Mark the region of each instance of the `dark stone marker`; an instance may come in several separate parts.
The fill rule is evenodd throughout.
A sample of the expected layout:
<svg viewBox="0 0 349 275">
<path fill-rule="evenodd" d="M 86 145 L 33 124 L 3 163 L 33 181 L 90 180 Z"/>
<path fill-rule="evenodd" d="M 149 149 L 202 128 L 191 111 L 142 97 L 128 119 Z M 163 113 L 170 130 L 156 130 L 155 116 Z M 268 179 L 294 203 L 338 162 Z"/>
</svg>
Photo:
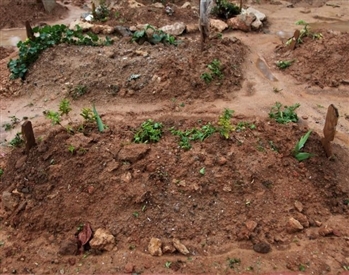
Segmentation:
<svg viewBox="0 0 349 275">
<path fill-rule="evenodd" d="M 30 121 L 25 121 L 22 125 L 22 135 L 25 141 L 26 147 L 26 152 L 28 153 L 31 148 L 36 145 L 36 143 L 33 130 L 32 125 Z"/>
</svg>

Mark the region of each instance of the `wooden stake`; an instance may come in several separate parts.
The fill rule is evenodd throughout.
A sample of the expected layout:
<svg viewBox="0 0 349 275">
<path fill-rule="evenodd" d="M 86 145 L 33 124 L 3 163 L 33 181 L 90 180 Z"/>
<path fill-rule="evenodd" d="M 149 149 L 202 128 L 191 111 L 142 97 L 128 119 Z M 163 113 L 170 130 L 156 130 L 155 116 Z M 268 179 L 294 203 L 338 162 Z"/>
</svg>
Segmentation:
<svg viewBox="0 0 349 275">
<path fill-rule="evenodd" d="M 32 126 L 32 123 L 29 121 L 25 121 L 22 125 L 22 135 L 24 139 L 26 146 L 26 153 L 29 153 L 29 150 L 36 145 L 36 143 Z"/>
<path fill-rule="evenodd" d="M 332 155 L 331 141 L 333 141 L 335 136 L 337 123 L 338 123 L 338 119 L 339 115 L 338 110 L 332 103 L 331 105 L 329 105 L 326 117 L 325 125 L 323 130 L 324 136 L 321 141 L 325 151 L 327 157 L 331 159 Z"/>
</svg>

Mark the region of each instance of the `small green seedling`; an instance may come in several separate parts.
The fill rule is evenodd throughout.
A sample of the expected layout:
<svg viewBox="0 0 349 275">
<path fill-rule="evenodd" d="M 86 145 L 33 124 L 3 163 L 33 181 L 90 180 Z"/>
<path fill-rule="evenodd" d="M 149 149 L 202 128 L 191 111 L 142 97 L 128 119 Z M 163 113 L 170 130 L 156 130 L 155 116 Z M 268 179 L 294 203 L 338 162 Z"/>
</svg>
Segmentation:
<svg viewBox="0 0 349 275">
<path fill-rule="evenodd" d="M 228 139 L 230 135 L 230 131 L 231 132 L 235 130 L 235 128 L 231 123 L 231 119 L 233 115 L 234 111 L 234 110 L 229 109 L 225 109 L 222 115 L 220 117 L 219 115 L 218 124 L 218 130 L 220 134 L 220 135 L 226 139 Z"/>
<path fill-rule="evenodd" d="M 80 115 L 83 117 L 86 122 L 92 122 L 96 120 L 95 116 L 93 112 L 90 108 L 83 108 L 81 111 Z"/>
<path fill-rule="evenodd" d="M 202 167 L 199 172 L 201 175 L 205 175 L 205 167 Z"/>
<path fill-rule="evenodd" d="M 170 268 L 170 267 L 172 263 L 171 261 L 166 261 L 165 266 L 166 268 Z"/>
<path fill-rule="evenodd" d="M 307 159 L 313 156 L 313 154 L 305 152 L 301 152 L 301 151 L 308 139 L 312 131 L 310 129 L 305 135 L 301 137 L 299 141 L 297 143 L 293 151 L 293 155 L 298 161 L 302 161 Z"/>
<path fill-rule="evenodd" d="M 75 152 L 75 148 L 71 143 L 68 147 L 68 151 L 73 155 Z"/>
<path fill-rule="evenodd" d="M 60 122 L 61 122 L 61 118 L 59 113 L 57 112 L 56 112 L 49 110 L 50 111 L 46 111 L 45 114 L 46 118 L 50 119 L 53 126 L 54 125 L 59 125 L 57 124 L 61 125 Z"/>
<path fill-rule="evenodd" d="M 1 177 L 4 173 L 4 171 L 1 167 L 0 170 L 0 179 Z"/>
<path fill-rule="evenodd" d="M 106 128 L 101 119 L 96 109 L 94 103 L 93 106 L 93 111 L 95 119 L 96 120 L 99 132 L 103 132 L 105 129 Z"/>
<path fill-rule="evenodd" d="M 73 99 L 75 100 L 87 93 L 87 87 L 84 85 L 77 85 L 70 93 Z"/>
<path fill-rule="evenodd" d="M 158 122 L 154 122 L 153 120 L 149 119 L 142 123 L 142 125 L 137 130 L 135 134 L 134 135 L 134 139 L 133 139 L 135 143 L 139 143 L 158 142 L 161 138 L 163 133 L 162 129 L 163 127 L 162 123 Z"/>
<path fill-rule="evenodd" d="M 238 258 L 229 258 L 227 259 L 229 268 L 233 269 L 237 266 L 235 265 L 239 265 L 241 262 L 242 261 Z"/>
<path fill-rule="evenodd" d="M 282 108 L 282 104 L 280 102 L 276 102 L 274 106 L 272 106 L 271 111 L 270 109 L 269 116 L 270 118 L 275 119 L 275 121 L 279 123 L 284 124 L 291 122 L 298 122 L 298 117 L 295 111 L 300 105 L 301 104 L 297 103 L 291 106 L 284 106 L 283 110 L 280 108 Z"/>
<path fill-rule="evenodd" d="M 15 136 L 9 143 L 10 145 L 14 147 L 20 147 L 24 141 L 21 136 L 23 135 L 19 132 L 18 133 L 17 132 Z"/>
<path fill-rule="evenodd" d="M 136 218 L 140 217 L 139 216 L 139 214 L 136 210 L 135 213 L 134 211 L 132 215 Z"/>
<path fill-rule="evenodd" d="M 281 61 L 277 61 L 276 64 L 279 69 L 285 69 L 291 66 L 292 64 L 295 60 L 279 60 Z"/>
<path fill-rule="evenodd" d="M 61 117 L 63 115 L 68 115 L 69 113 L 72 109 L 70 106 L 70 101 L 67 99 L 62 99 L 59 104 L 59 109 Z"/>
<path fill-rule="evenodd" d="M 219 59 L 214 59 L 211 63 L 207 65 L 207 67 L 210 71 L 210 73 L 206 72 L 202 74 L 201 74 L 200 78 L 204 80 L 207 84 L 211 82 L 214 78 L 222 79 L 224 76 L 221 70 L 222 70 L 222 67 Z"/>
</svg>

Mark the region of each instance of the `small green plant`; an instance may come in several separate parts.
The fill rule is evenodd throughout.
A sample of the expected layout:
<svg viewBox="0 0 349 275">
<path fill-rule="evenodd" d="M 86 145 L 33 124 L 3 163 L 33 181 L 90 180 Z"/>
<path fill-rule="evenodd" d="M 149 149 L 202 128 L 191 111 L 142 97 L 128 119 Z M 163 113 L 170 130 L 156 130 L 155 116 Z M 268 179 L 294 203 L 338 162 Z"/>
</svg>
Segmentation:
<svg viewBox="0 0 349 275">
<path fill-rule="evenodd" d="M 211 14 L 212 14 L 218 17 L 218 18 L 225 19 L 225 20 L 237 15 L 240 14 L 240 7 L 226 0 L 215 0 L 216 5 L 213 8 L 211 12 Z"/>
<path fill-rule="evenodd" d="M 205 175 L 205 167 L 202 167 L 199 172 L 201 175 Z"/>
<path fill-rule="evenodd" d="M 308 139 L 312 131 L 310 129 L 305 135 L 301 137 L 299 141 L 297 143 L 293 151 L 293 155 L 298 161 L 302 161 L 307 159 L 313 156 L 313 154 L 305 152 L 301 152 L 301 151 Z"/>
<path fill-rule="evenodd" d="M 75 100 L 87 93 L 87 87 L 84 85 L 80 85 L 80 84 L 78 85 L 72 89 L 70 93 L 73 99 Z"/>
<path fill-rule="evenodd" d="M 132 42 L 136 42 L 141 45 L 142 44 L 146 41 L 153 45 L 160 43 L 173 45 L 177 46 L 180 42 L 173 36 L 155 28 L 154 26 L 147 24 L 142 30 L 136 31 L 133 34 L 131 40 Z M 147 32 L 149 29 L 152 31 L 147 34 Z"/>
<path fill-rule="evenodd" d="M 298 269 L 300 270 L 298 271 L 305 272 L 307 267 L 305 264 L 299 264 Z"/>
<path fill-rule="evenodd" d="M 242 261 L 238 258 L 229 258 L 227 259 L 229 268 L 233 269 L 237 266 L 235 265 L 239 265 L 241 262 Z"/>
<path fill-rule="evenodd" d="M 49 110 L 45 112 L 45 116 L 50 120 L 51 120 L 52 125 L 61 125 L 61 117 L 59 113 L 58 112 L 54 112 L 54 111 Z"/>
<path fill-rule="evenodd" d="M 10 117 L 11 121 L 10 123 L 6 123 L 1 126 L 3 127 L 5 131 L 9 131 L 15 128 L 15 126 L 20 122 L 20 118 L 19 120 L 16 116 L 10 116 L 9 119 Z"/>
<path fill-rule="evenodd" d="M 172 263 L 171 261 L 166 261 L 165 266 L 166 268 L 170 268 Z"/>
<path fill-rule="evenodd" d="M 206 72 L 202 74 L 201 74 L 200 78 L 204 80 L 207 84 L 211 82 L 214 78 L 222 79 L 224 76 L 221 70 L 222 70 L 222 67 L 219 59 L 214 59 L 211 63 L 207 65 L 207 67 L 210 71 L 210 73 Z"/>
<path fill-rule="evenodd" d="M 310 37 L 314 39 L 322 39 L 323 37 L 324 36 L 320 33 L 315 33 L 310 30 L 309 23 L 308 23 L 303 20 L 300 20 L 296 22 L 296 25 L 302 25 L 303 27 L 300 31 L 300 35 L 297 42 L 299 44 L 303 43 L 303 40 L 301 40 L 305 37 Z"/>
<path fill-rule="evenodd" d="M 95 116 L 93 112 L 90 108 L 83 108 L 81 111 L 80 115 L 83 117 L 86 122 L 92 122 L 96 120 Z"/>
<path fill-rule="evenodd" d="M 106 128 L 106 127 L 103 123 L 100 116 L 99 115 L 96 109 L 94 103 L 93 106 L 93 111 L 94 115 L 98 128 L 99 132 L 103 132 Z"/>
<path fill-rule="evenodd" d="M 68 115 L 69 113 L 72 109 L 70 106 L 70 103 L 68 99 L 62 99 L 59 104 L 59 109 L 61 117 L 63 115 Z"/>
<path fill-rule="evenodd" d="M 20 147 L 23 143 L 24 141 L 21 136 L 22 135 L 19 131 L 18 134 L 17 132 L 15 136 L 9 143 L 10 145 L 14 147 Z"/>
<path fill-rule="evenodd" d="M 1 167 L 0 170 L 0 179 L 4 173 L 4 171 Z"/>
<path fill-rule="evenodd" d="M 285 69 L 291 66 L 294 61 L 295 60 L 288 60 L 290 61 L 284 60 L 279 60 L 281 61 L 277 61 L 276 64 L 279 69 Z"/>
<path fill-rule="evenodd" d="M 135 213 L 134 211 L 132 215 L 136 218 L 140 217 L 139 216 L 139 214 L 136 210 Z"/>
<path fill-rule="evenodd" d="M 68 146 L 68 151 L 73 155 L 76 151 L 75 147 L 71 144 Z"/>
<path fill-rule="evenodd" d="M 243 131 L 247 129 L 255 130 L 254 129 L 256 128 L 255 124 L 243 121 L 239 122 L 238 123 L 235 130 L 238 132 Z"/>
<path fill-rule="evenodd" d="M 230 131 L 231 132 L 235 130 L 235 128 L 231 123 L 231 119 L 233 115 L 234 111 L 234 110 L 229 109 L 225 109 L 222 115 L 220 117 L 219 115 L 218 124 L 218 130 L 221 136 L 225 138 L 226 139 L 228 139 L 230 135 Z"/>
<path fill-rule="evenodd" d="M 154 122 L 153 120 L 149 119 L 142 123 L 142 125 L 137 130 L 135 134 L 134 135 L 134 141 L 135 143 L 139 143 L 158 142 L 159 141 L 163 133 L 162 129 L 163 127 L 162 123 L 158 122 Z"/>
<path fill-rule="evenodd" d="M 291 106 L 284 106 L 284 108 L 282 111 L 282 105 L 280 102 L 276 102 L 274 106 L 273 105 L 269 113 L 269 117 L 273 119 L 275 119 L 275 121 L 279 123 L 284 124 L 291 122 L 296 122 L 298 121 L 298 117 L 295 111 L 300 105 L 301 104 L 297 103 Z"/>
</svg>

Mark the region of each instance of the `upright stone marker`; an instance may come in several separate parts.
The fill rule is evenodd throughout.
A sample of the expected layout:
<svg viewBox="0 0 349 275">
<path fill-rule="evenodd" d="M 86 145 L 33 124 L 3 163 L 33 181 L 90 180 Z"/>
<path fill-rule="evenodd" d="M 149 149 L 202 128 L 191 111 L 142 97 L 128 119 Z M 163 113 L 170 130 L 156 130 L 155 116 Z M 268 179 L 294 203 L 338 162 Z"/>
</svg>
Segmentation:
<svg viewBox="0 0 349 275">
<path fill-rule="evenodd" d="M 41 0 L 44 6 L 45 10 L 49 13 L 51 13 L 51 11 L 55 8 L 56 4 L 56 1 L 54 0 Z"/>
<path fill-rule="evenodd" d="M 36 143 L 33 130 L 32 125 L 30 121 L 25 121 L 22 125 L 22 135 L 25 141 L 26 147 L 26 152 L 28 153 L 30 149 L 36 145 Z"/>
</svg>

